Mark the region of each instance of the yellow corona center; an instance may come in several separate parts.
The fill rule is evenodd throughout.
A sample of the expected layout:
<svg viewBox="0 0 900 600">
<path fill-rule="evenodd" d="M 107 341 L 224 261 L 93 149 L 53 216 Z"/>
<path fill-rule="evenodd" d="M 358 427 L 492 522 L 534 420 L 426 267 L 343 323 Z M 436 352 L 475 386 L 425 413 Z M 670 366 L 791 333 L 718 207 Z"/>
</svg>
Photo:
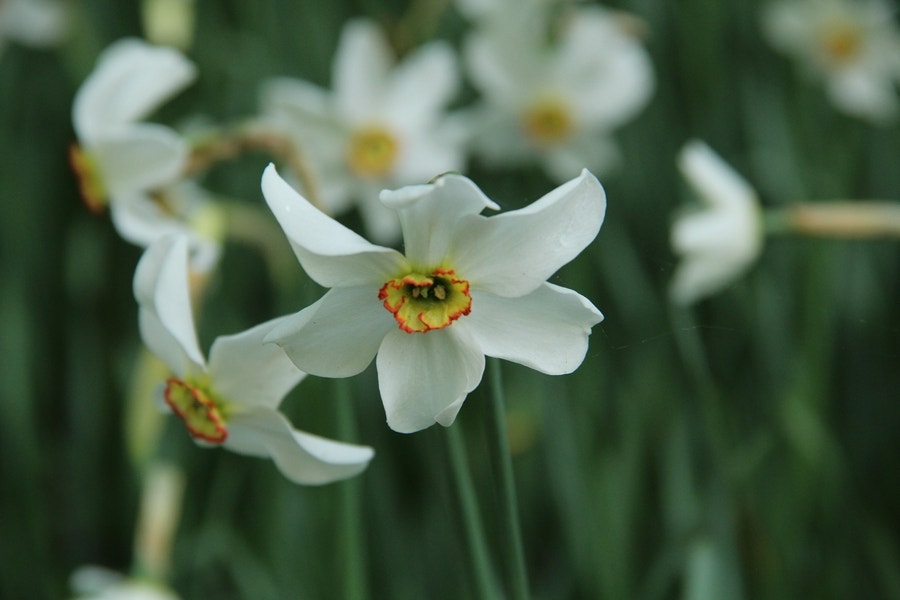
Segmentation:
<svg viewBox="0 0 900 600">
<path fill-rule="evenodd" d="M 350 170 L 358 176 L 374 178 L 386 176 L 393 168 L 398 152 L 398 143 L 394 136 L 384 129 L 378 127 L 362 128 L 354 133 L 350 141 L 347 152 L 347 162 Z"/>
<path fill-rule="evenodd" d="M 822 35 L 822 42 L 829 57 L 834 63 L 845 63 L 857 57 L 861 51 L 863 44 L 863 33 L 857 25 L 846 22 L 832 23 L 826 27 Z"/>
<path fill-rule="evenodd" d="M 401 329 L 409 333 L 421 333 L 444 328 L 460 317 L 470 313 L 472 301 L 468 281 L 457 277 L 452 269 L 435 269 L 429 274 L 412 273 L 386 282 L 379 292 L 379 297 L 383 302 L 384 307 L 393 314 Z"/>
<path fill-rule="evenodd" d="M 187 382 L 176 378 L 168 378 L 164 396 L 164 400 L 173 411 L 184 423 L 192 437 L 211 443 L 223 443 L 227 437 L 226 419 L 220 402 L 215 399 L 208 387 L 191 382 Z"/>
<path fill-rule="evenodd" d="M 99 167 L 93 156 L 77 144 L 73 144 L 69 151 L 70 164 L 78 179 L 79 187 L 83 200 L 88 209 L 98 214 L 108 203 L 108 193 L 103 182 Z"/>
<path fill-rule="evenodd" d="M 531 106 L 524 115 L 524 128 L 527 135 L 533 142 L 539 145 L 549 145 L 561 142 L 570 136 L 574 128 L 574 122 L 569 107 L 559 100 L 543 100 Z"/>
</svg>

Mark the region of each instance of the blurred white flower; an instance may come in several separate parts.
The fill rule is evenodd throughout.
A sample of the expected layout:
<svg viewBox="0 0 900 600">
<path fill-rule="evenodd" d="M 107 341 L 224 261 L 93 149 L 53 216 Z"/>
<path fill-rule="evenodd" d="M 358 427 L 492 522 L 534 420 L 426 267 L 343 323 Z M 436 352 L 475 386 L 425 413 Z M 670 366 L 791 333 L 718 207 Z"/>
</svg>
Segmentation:
<svg viewBox="0 0 900 600">
<path fill-rule="evenodd" d="M 174 376 L 167 380 L 162 399 L 182 420 L 197 443 L 218 445 L 241 454 L 271 458 L 282 473 L 294 483 L 323 484 L 355 475 L 363 471 L 374 454 L 370 448 L 337 442 L 296 430 L 277 409 L 283 398 L 304 376 L 276 345 L 263 344 L 263 338 L 279 321 L 269 321 L 238 334 L 218 337 L 212 345 L 208 364 L 199 348 L 191 310 L 188 275 L 188 240 L 183 236 L 165 236 L 149 247 L 141 258 L 135 274 L 134 293 L 139 305 L 140 330 L 143 341 L 172 371 Z"/>
<path fill-rule="evenodd" d="M 190 150 L 184 139 L 170 127 L 140 121 L 195 79 L 196 70 L 193 64 L 179 52 L 170 48 L 156 47 L 136 39 L 125 39 L 114 43 L 101 54 L 94 70 L 78 90 L 73 105 L 73 123 L 79 142 L 71 151 L 72 165 L 79 177 L 82 193 L 88 206 L 97 211 L 109 202 L 113 222 L 121 236 L 133 244 L 145 247 L 161 236 L 177 231 L 190 235 L 201 265 L 211 266 L 219 252 L 219 241 L 208 234 L 217 228 L 208 226 L 213 210 L 212 203 L 200 189 L 192 184 L 179 182 L 190 158 Z"/>
<path fill-rule="evenodd" d="M 374 245 L 319 211 L 281 179 L 271 164 L 262 177 L 263 193 L 307 274 L 322 286 L 331 288 L 319 301 L 279 323 L 265 339 L 277 343 L 302 370 L 324 377 L 347 377 L 363 371 L 376 357 L 379 386 L 389 426 L 397 432 L 415 432 L 437 423 L 451 425 L 467 395 L 480 383 L 486 355 L 516 362 L 552 375 L 574 372 L 585 356 L 591 327 L 602 320 L 602 315 L 588 300 L 574 291 L 547 283 L 546 279 L 580 253 L 597 235 L 605 214 L 606 196 L 597 179 L 587 171 L 523 209 L 487 218 L 480 214 L 484 208 L 498 209 L 469 178 L 448 173 L 432 183 L 381 192 L 380 201 L 398 214 L 403 232 L 405 255 L 393 249 Z"/>
<path fill-rule="evenodd" d="M 442 42 L 432 42 L 413 51 L 397 64 L 385 36 L 375 24 L 364 20 L 353 20 L 343 28 L 332 71 L 332 93 L 300 79 L 278 78 L 265 83 L 261 95 L 263 113 L 290 131 L 307 158 L 318 187 L 318 198 L 329 213 L 339 213 L 355 202 L 362 214 L 368 233 L 383 244 L 398 241 L 400 231 L 396 216 L 375 200 L 380 189 L 424 182 L 443 172 L 460 169 L 463 163 L 462 136 L 454 133 L 454 127 L 445 116 L 446 107 L 456 93 L 459 79 L 455 55 L 450 46 Z"/>
<path fill-rule="evenodd" d="M 705 207 L 697 211 L 678 217 L 672 226 L 671 241 L 673 249 L 682 259 L 674 275 L 670 290 L 673 301 L 680 304 L 689 304 L 716 292 L 741 276 L 757 258 L 761 250 L 763 241 L 762 218 L 755 190 L 703 142 L 691 140 L 682 150 L 678 158 L 678 166 L 690 185 L 698 194 Z"/>
<path fill-rule="evenodd" d="M 63 3 L 52 0 L 1 0 L 0 5 L 0 53 L 7 42 L 12 41 L 28 46 L 37 47 L 48 47 L 60 43 L 68 32 L 68 13 Z"/>
<path fill-rule="evenodd" d="M 532 3 L 532 10 L 517 11 L 505 19 L 493 19 L 469 35 L 465 45 L 466 66 L 473 83 L 484 99 L 470 112 L 471 149 L 492 164 L 519 165 L 538 161 L 557 181 L 566 181 L 586 167 L 593 170 L 606 170 L 617 161 L 617 148 L 610 136 L 613 130 L 634 118 L 650 99 L 656 83 L 649 56 L 638 40 L 627 31 L 621 16 L 599 7 L 584 7 L 567 12 L 553 40 L 548 42 L 546 35 L 550 29 L 540 5 Z"/>
<path fill-rule="evenodd" d="M 838 109 L 852 115 L 878 122 L 895 117 L 898 111 L 897 83 L 900 79 L 900 36 L 893 20 L 894 10 L 880 0 L 847 1 L 843 0 L 790 0 L 770 4 L 763 14 L 763 29 L 774 47 L 792 56 L 814 76 L 824 79 L 829 98 Z"/>
<path fill-rule="evenodd" d="M 151 581 L 129 578 L 120 573 L 99 566 L 83 566 L 75 570 L 72 574 L 70 584 L 76 595 L 72 600 L 180 600 L 174 592 L 159 584 Z"/>
</svg>

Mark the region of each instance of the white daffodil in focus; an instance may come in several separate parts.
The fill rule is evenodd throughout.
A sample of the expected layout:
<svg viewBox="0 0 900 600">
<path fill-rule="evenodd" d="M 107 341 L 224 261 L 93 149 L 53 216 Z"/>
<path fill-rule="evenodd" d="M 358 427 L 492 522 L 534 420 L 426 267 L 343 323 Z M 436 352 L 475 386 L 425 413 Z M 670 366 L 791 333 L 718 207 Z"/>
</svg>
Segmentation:
<svg viewBox="0 0 900 600">
<path fill-rule="evenodd" d="M 178 231 L 192 236 L 192 248 L 205 257 L 201 262 L 211 264 L 218 251 L 219 242 L 209 235 L 218 228 L 210 225 L 212 205 L 194 185 L 178 183 L 190 157 L 190 149 L 182 137 L 169 127 L 140 121 L 196 78 L 196 69 L 190 61 L 175 49 L 153 46 L 136 39 L 123 39 L 109 46 L 99 58 L 95 69 L 79 89 L 73 104 L 73 121 L 79 143 L 71 149 L 71 162 L 79 178 L 82 194 L 89 207 L 97 211 L 108 203 L 117 231 L 128 241 L 145 247 L 161 236 Z"/>
<path fill-rule="evenodd" d="M 8 41 L 16 42 L 28 46 L 40 48 L 49 47 L 61 42 L 67 33 L 69 16 L 65 6 L 61 2 L 50 0 L 0 0 L 0 53 Z"/>
<path fill-rule="evenodd" d="M 896 11 L 880 0 L 847 1 L 843 0 L 791 0 L 770 4 L 764 14 L 763 24 L 765 32 L 774 47 L 794 57 L 814 76 L 824 79 L 829 98 L 838 109 L 849 114 L 876 122 L 880 122 L 896 116 L 899 104 L 895 85 L 900 79 L 900 35 L 892 19 Z"/>
<path fill-rule="evenodd" d="M 473 83 L 484 98 L 471 112 L 472 151 L 491 163 L 501 165 L 518 165 L 539 162 L 557 181 L 566 181 L 585 167 L 594 170 L 609 169 L 615 162 L 618 151 L 610 136 L 613 130 L 633 119 L 649 100 L 654 88 L 655 80 L 649 56 L 636 37 L 627 31 L 622 16 L 598 7 L 584 7 L 567 12 L 553 40 L 546 39 L 551 28 L 545 21 L 532 18 L 551 13 L 546 7 L 530 2 L 531 9 L 488 21 L 469 36 L 465 46 L 466 65 Z"/>
<path fill-rule="evenodd" d="M 672 248 L 682 259 L 674 275 L 670 290 L 672 300 L 680 304 L 689 304 L 718 291 L 741 276 L 757 258 L 761 250 L 763 238 L 762 217 L 755 190 L 704 143 L 692 140 L 682 150 L 678 158 L 678 165 L 691 187 L 695 189 L 704 205 L 702 209 L 679 217 L 674 223 L 671 233 Z"/>
<path fill-rule="evenodd" d="M 396 216 L 376 201 L 378 190 L 427 181 L 439 173 L 460 169 L 463 163 L 462 136 L 456 134 L 445 114 L 446 107 L 456 93 L 459 79 L 454 51 L 445 42 L 432 42 L 413 51 L 397 64 L 384 35 L 375 24 L 364 20 L 353 20 L 343 29 L 333 66 L 332 93 L 302 80 L 280 78 L 269 81 L 262 89 L 263 111 L 268 118 L 291 133 L 301 149 L 309 149 L 308 158 L 323 208 L 332 214 L 343 212 L 355 202 L 361 212 L 368 233 L 381 243 L 394 243 L 399 239 L 400 231 Z"/>
<path fill-rule="evenodd" d="M 298 484 L 322 484 L 359 474 L 374 455 L 370 448 L 337 442 L 295 430 L 277 408 L 283 398 L 304 376 L 276 345 L 263 344 L 263 338 L 279 321 L 270 321 L 238 334 L 218 337 L 212 345 L 208 364 L 199 349 L 191 309 L 188 278 L 188 240 L 183 236 L 166 236 L 150 246 L 140 261 L 135 274 L 134 293 L 139 305 L 140 329 L 145 345 L 171 369 L 174 375 L 166 381 L 163 400 L 183 422 L 195 441 L 207 445 L 218 445 L 240 454 L 271 458 L 285 477 Z"/>
<path fill-rule="evenodd" d="M 586 171 L 525 208 L 490 217 L 480 215 L 484 208 L 498 209 L 470 179 L 448 173 L 432 183 L 381 192 L 380 201 L 397 213 L 402 227 L 405 253 L 372 244 L 319 211 L 292 189 L 270 164 L 262 178 L 263 193 L 307 274 L 321 285 L 331 288 L 319 301 L 279 323 L 265 339 L 281 346 L 298 367 L 309 373 L 326 377 L 347 377 L 363 371 L 376 356 L 379 386 L 389 426 L 399 432 L 414 432 L 438 423 L 449 427 L 467 395 L 480 383 L 486 355 L 513 361 L 549 374 L 565 374 L 577 369 L 585 356 L 591 327 L 602 320 L 602 315 L 587 299 L 573 291 L 548 283 L 546 279 L 580 253 L 597 235 L 605 214 L 605 192 L 595 177 Z"/>
</svg>

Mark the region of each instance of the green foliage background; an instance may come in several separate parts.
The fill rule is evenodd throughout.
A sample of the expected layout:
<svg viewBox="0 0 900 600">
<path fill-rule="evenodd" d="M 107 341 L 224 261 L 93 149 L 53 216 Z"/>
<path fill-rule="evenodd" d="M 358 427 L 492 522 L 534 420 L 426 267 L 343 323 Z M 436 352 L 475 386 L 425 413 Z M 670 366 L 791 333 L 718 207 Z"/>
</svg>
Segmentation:
<svg viewBox="0 0 900 600">
<path fill-rule="evenodd" d="M 704 139 L 757 187 L 765 207 L 801 200 L 899 197 L 898 125 L 878 129 L 835 113 L 820 89 L 763 43 L 753 0 L 625 0 L 605 3 L 644 19 L 659 89 L 644 114 L 619 132 L 624 166 L 601 179 L 610 198 L 607 219 L 596 242 L 552 280 L 582 292 L 604 312 L 584 364 L 574 375 L 551 379 L 515 365 L 504 365 L 510 430 L 527 561 L 535 598 L 900 598 L 900 309 L 900 248 L 896 241 L 838 241 L 770 237 L 758 265 L 741 282 L 690 310 L 670 308 L 665 293 L 675 262 L 667 244 L 672 212 L 692 199 L 674 166 L 675 153 L 690 137 Z M 142 35 L 137 2 L 85 0 L 72 4 L 79 18 L 69 42 L 55 51 L 9 46 L 0 59 L 0 501 L 0 597 L 66 598 L 69 574 L 80 564 L 97 564 L 128 571 L 140 481 L 129 459 L 126 400 L 140 346 L 130 282 L 140 251 L 118 238 L 107 218 L 84 210 L 67 162 L 72 97 L 102 48 L 119 37 Z M 361 494 L 364 588 L 376 598 L 466 598 L 473 594 L 441 427 L 405 436 L 387 429 L 372 368 L 346 385 L 353 396 L 359 441 L 376 448 L 376 460 L 358 480 L 319 488 L 292 486 L 267 462 L 195 447 L 171 419 L 164 427 L 164 452 L 187 470 L 188 486 L 174 553 L 174 588 L 185 598 L 341 598 L 344 533 L 338 512 L 348 492 Z M 295 75 L 326 85 L 340 25 L 354 14 L 375 17 L 408 45 L 429 32 L 395 27 L 409 9 L 405 1 L 198 0 L 196 40 L 188 55 L 199 65 L 200 79 L 157 117 L 165 122 L 197 111 L 220 123 L 255 114 L 257 83 L 269 75 Z M 245 246 L 230 244 L 200 323 L 204 341 L 301 308 L 321 293 L 295 268 L 289 286 L 274 286 L 260 254 Z M 485 451 L 486 383 L 468 398 L 456 425 L 464 435 L 488 535 L 493 539 L 498 510 Z M 299 428 L 337 438 L 339 383 L 310 377 L 287 399 L 286 409 Z M 474 164 L 468 174 L 506 210 L 532 201 L 554 185 L 535 171 L 492 172 Z M 263 208 L 258 179 L 267 158 L 259 154 L 217 167 L 206 180 L 209 187 Z M 449 8 L 437 22 L 434 35 L 458 41 L 466 24 Z"/>
</svg>

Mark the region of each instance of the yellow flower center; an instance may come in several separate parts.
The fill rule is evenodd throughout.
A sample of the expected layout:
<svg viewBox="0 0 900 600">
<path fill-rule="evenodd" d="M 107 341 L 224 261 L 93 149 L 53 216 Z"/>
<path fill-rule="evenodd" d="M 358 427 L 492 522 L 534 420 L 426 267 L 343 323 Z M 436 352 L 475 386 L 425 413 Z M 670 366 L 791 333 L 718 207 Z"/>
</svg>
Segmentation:
<svg viewBox="0 0 900 600">
<path fill-rule="evenodd" d="M 352 135 L 347 152 L 347 162 L 351 171 L 358 176 L 373 178 L 382 177 L 389 173 L 393 167 L 398 153 L 398 142 L 391 133 L 380 127 L 367 127 L 359 130 Z"/>
<path fill-rule="evenodd" d="M 569 137 L 574 128 L 574 122 L 569 107 L 563 102 L 557 99 L 544 100 L 534 103 L 526 112 L 524 116 L 524 129 L 529 138 L 538 145 L 550 145 L 558 143 Z"/>
<path fill-rule="evenodd" d="M 185 381 L 173 377 L 168 379 L 164 396 L 164 400 L 173 411 L 184 423 L 192 437 L 212 443 L 223 443 L 227 437 L 226 420 L 221 402 L 216 401 L 207 386 Z"/>
<path fill-rule="evenodd" d="M 103 182 L 99 167 L 93 156 L 78 145 L 73 143 L 69 151 L 70 164 L 78 179 L 80 191 L 84 202 L 88 209 L 97 214 L 108 205 L 108 193 Z"/>
<path fill-rule="evenodd" d="M 428 275 L 413 273 L 387 281 L 379 292 L 379 297 L 383 302 L 384 307 L 393 314 L 401 329 L 409 333 L 426 332 L 447 327 L 455 320 L 471 311 L 471 299 L 469 282 L 456 277 L 453 270 L 437 268 Z"/>
<path fill-rule="evenodd" d="M 829 24 L 822 33 L 822 42 L 829 58 L 836 63 L 845 63 L 857 57 L 861 51 L 863 44 L 863 31 L 855 24 L 844 21 Z"/>
</svg>

